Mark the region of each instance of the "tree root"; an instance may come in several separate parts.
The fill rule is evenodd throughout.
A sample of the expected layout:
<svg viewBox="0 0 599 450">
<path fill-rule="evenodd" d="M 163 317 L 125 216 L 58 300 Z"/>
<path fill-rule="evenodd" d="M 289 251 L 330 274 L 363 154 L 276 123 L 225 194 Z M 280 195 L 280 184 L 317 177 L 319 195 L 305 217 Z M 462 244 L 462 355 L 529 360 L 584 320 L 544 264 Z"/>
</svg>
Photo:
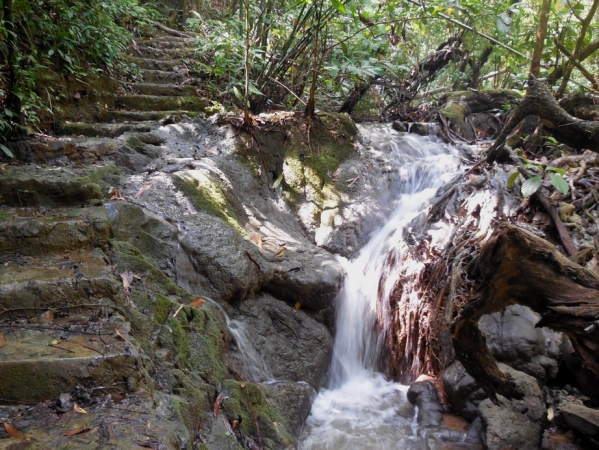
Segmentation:
<svg viewBox="0 0 599 450">
<path fill-rule="evenodd" d="M 517 227 L 504 223 L 497 228 L 493 236 L 483 247 L 476 264 L 471 265 L 471 276 L 476 277 L 478 288 L 475 296 L 461 312 L 453 326 L 453 343 L 457 357 L 469 372 L 481 385 L 490 398 L 495 399 L 498 393 L 510 398 L 521 396 L 514 384 L 500 371 L 485 342 L 485 338 L 478 328 L 478 320 L 484 315 L 503 310 L 506 306 L 517 303 L 529 307 L 541 315 L 541 320 L 535 326 L 546 326 L 566 334 L 572 343 L 575 352 L 580 361 L 580 367 L 576 374 L 585 393 L 595 399 L 599 399 L 599 386 L 596 382 L 599 376 L 599 358 L 596 353 L 599 346 L 599 278 L 595 274 L 572 262 L 546 241 Z"/>
</svg>

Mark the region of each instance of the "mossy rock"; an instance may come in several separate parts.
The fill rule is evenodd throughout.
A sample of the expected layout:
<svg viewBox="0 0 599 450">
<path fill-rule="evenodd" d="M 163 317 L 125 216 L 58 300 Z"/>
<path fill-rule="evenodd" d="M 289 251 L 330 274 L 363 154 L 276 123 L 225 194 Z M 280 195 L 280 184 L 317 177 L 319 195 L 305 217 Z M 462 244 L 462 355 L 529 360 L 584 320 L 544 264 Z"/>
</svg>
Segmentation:
<svg viewBox="0 0 599 450">
<path fill-rule="evenodd" d="M 215 216 L 221 219 L 246 238 L 249 236 L 241 224 L 238 217 L 239 209 L 233 206 L 235 199 L 225 186 L 224 188 L 207 170 L 190 170 L 178 172 L 173 175 L 173 182 L 176 187 L 180 189 L 195 207 Z"/>
<path fill-rule="evenodd" d="M 267 391 L 258 384 L 237 381 L 228 379 L 223 384 L 223 389 L 221 393 L 227 396 L 222 402 L 223 409 L 232 420 L 241 419 L 240 427 L 243 435 L 256 436 L 268 436 L 276 442 L 274 448 L 282 448 L 293 447 L 293 440 L 286 428 L 285 420 L 269 397 Z M 256 428 L 258 424 L 259 432 Z"/>
</svg>

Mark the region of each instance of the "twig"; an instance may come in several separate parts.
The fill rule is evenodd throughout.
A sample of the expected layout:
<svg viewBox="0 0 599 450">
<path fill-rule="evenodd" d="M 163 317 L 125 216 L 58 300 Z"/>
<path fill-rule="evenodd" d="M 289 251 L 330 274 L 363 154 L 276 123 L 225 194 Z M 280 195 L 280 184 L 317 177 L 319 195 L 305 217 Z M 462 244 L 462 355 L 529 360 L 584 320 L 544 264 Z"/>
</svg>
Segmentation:
<svg viewBox="0 0 599 450">
<path fill-rule="evenodd" d="M 188 38 L 194 37 L 190 35 L 167 27 L 161 23 L 150 20 L 148 22 L 152 25 L 164 31 L 169 34 L 179 37 Z"/>
</svg>

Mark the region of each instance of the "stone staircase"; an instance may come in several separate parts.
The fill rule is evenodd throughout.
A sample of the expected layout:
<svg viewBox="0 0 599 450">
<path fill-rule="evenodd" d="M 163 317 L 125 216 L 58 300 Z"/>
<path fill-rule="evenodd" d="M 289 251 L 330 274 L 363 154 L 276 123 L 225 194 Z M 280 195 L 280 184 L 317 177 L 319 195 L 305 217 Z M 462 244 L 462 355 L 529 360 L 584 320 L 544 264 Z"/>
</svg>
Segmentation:
<svg viewBox="0 0 599 450">
<path fill-rule="evenodd" d="M 178 121 L 182 116 L 194 117 L 205 110 L 206 102 L 198 94 L 195 80 L 188 67 L 194 56 L 196 45 L 196 39 L 192 37 L 188 38 L 176 37 L 164 34 L 159 34 L 154 37 L 136 40 L 129 50 L 129 61 L 136 70 L 130 80 L 122 80 L 122 92 L 115 96 L 116 109 L 99 111 L 97 121 L 92 123 L 66 122 L 58 124 L 57 131 L 59 135 L 73 135 L 91 137 L 117 137 L 128 131 L 149 131 L 160 120 Z"/>
</svg>

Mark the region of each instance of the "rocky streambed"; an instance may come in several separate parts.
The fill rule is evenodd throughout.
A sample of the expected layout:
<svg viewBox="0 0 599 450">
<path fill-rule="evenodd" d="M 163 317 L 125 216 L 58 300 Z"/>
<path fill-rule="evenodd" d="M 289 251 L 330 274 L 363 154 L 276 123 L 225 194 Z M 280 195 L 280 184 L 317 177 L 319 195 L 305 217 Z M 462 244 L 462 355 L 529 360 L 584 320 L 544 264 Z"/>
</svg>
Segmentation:
<svg viewBox="0 0 599 450">
<path fill-rule="evenodd" d="M 133 126 L 86 124 L 84 134 L 38 137 L 12 145 L 22 162 L 0 164 L 0 402 L 0 416 L 7 426 L 0 430 L 0 448 L 199 448 L 295 448 L 317 392 L 328 383 L 335 331 L 335 300 L 346 274 L 336 255 L 352 258 L 393 209 L 399 168 L 376 127 L 358 129 L 346 115 L 322 114 L 310 124 L 298 113 L 258 116 L 251 130 L 241 128 L 233 116 L 194 119 L 178 115 Z M 584 399 L 572 384 L 548 388 L 568 350 L 563 335 L 534 327 L 537 319 L 531 311 L 517 305 L 480 321 L 493 353 L 526 393 L 522 400 L 491 402 L 458 362 L 452 363 L 438 382 L 448 396 L 442 402 L 433 382 L 422 379 L 401 396 L 401 409 L 419 443 L 427 448 L 532 448 L 577 445 L 577 435 L 593 440 L 594 430 Z M 451 216 L 426 222 L 415 220 L 410 232 L 415 240 L 432 229 L 450 228 Z M 469 179 L 470 187 L 461 191 L 460 202 L 476 195 L 476 183 Z M 384 136 L 401 136 L 384 125 Z M 462 149 L 455 158 L 467 157 L 471 149 Z M 558 416 L 564 432 L 553 431 Z M 485 235 L 489 221 L 476 225 Z M 393 375 L 393 367 L 382 365 L 379 369 Z M 461 419 L 447 412 L 449 402 Z"/>
</svg>

